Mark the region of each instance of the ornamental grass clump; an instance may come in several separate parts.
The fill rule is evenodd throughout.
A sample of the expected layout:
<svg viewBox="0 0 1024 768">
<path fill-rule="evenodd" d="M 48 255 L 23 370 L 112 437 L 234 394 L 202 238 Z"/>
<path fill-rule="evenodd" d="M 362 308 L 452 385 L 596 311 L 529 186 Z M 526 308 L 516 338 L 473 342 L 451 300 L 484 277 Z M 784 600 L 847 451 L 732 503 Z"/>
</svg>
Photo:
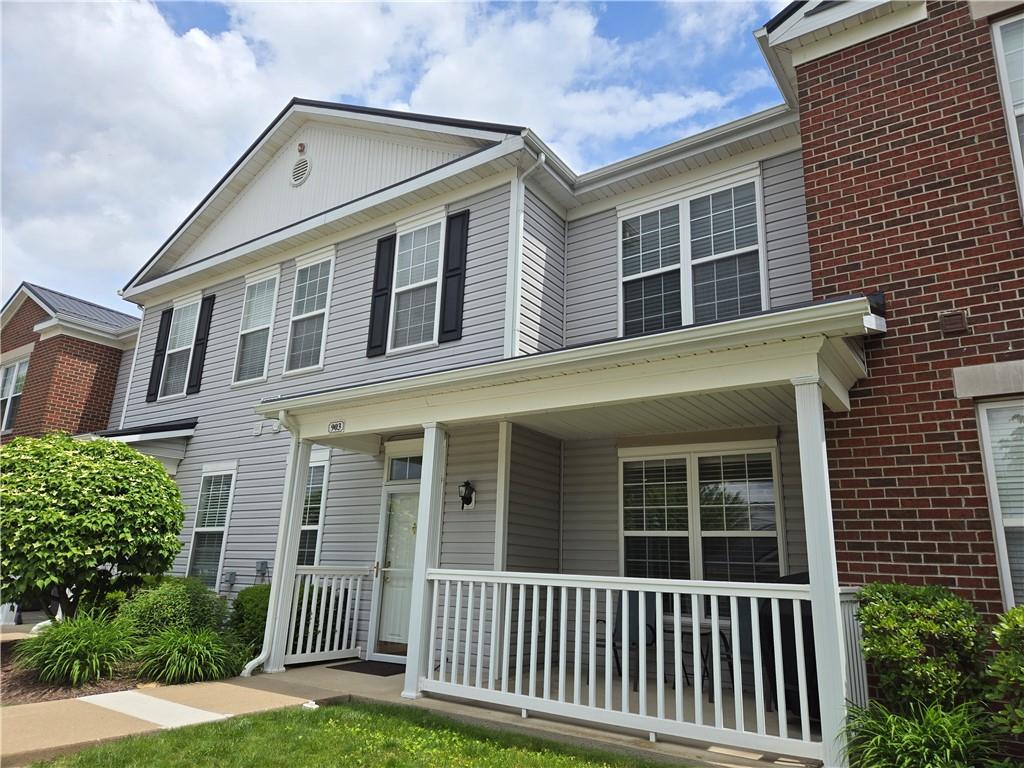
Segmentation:
<svg viewBox="0 0 1024 768">
<path fill-rule="evenodd" d="M 133 637 L 122 623 L 108 621 L 104 614 L 92 615 L 82 613 L 76 617 L 59 622 L 20 642 L 15 646 L 14 655 L 16 665 L 36 672 L 41 681 L 79 686 L 113 676 L 118 667 L 132 656 L 134 651 Z"/>
<path fill-rule="evenodd" d="M 232 677 L 240 673 L 246 660 L 246 650 L 233 640 L 210 629 L 191 630 L 175 628 L 167 628 L 151 637 L 140 646 L 137 657 L 140 663 L 139 672 L 141 677 L 169 684 L 186 683 Z"/>
</svg>

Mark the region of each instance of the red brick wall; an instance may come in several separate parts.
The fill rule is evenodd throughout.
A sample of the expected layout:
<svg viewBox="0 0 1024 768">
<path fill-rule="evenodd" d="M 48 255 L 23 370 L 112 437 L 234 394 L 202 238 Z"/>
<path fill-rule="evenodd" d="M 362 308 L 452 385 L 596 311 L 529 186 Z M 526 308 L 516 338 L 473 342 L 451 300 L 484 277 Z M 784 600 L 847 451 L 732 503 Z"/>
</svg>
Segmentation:
<svg viewBox="0 0 1024 768">
<path fill-rule="evenodd" d="M 797 69 L 814 298 L 883 291 L 888 304 L 888 333 L 868 343 L 869 377 L 856 385 L 850 414 L 827 415 L 836 537 L 841 583 L 888 580 L 947 583 L 975 601 L 986 613 L 1001 610 L 998 574 L 973 401 L 954 398 L 952 367 L 1024 358 L 1024 232 L 988 24 L 971 20 L 967 4 L 932 3 L 925 21 L 803 65 Z M 967 332 L 944 334 L 939 327 L 940 313 L 965 310 L 969 326 Z"/>
<path fill-rule="evenodd" d="M 37 343 L 32 352 L 21 401 L 13 430 L 14 435 L 39 435 L 57 431 L 69 432 L 73 434 L 101 430 L 107 427 L 122 352 L 118 349 L 82 339 L 59 335 Z"/>
<path fill-rule="evenodd" d="M 26 298 L 10 320 L 0 331 L 0 353 L 4 353 L 30 343 L 35 342 L 38 338 L 38 334 L 32 329 L 35 325 L 49 318 L 49 314 L 31 299 Z"/>
</svg>

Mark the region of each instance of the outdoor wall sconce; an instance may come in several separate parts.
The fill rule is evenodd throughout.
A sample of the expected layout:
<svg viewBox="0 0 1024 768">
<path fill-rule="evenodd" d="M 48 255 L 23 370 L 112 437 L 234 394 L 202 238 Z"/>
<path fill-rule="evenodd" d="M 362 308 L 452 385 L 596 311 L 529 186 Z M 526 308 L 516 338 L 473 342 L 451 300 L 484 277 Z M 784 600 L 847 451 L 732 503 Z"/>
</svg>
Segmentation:
<svg viewBox="0 0 1024 768">
<path fill-rule="evenodd" d="M 467 480 L 458 486 L 458 494 L 461 502 L 461 506 L 463 510 L 467 509 L 472 510 L 475 505 L 475 497 L 476 491 L 470 480 Z"/>
</svg>

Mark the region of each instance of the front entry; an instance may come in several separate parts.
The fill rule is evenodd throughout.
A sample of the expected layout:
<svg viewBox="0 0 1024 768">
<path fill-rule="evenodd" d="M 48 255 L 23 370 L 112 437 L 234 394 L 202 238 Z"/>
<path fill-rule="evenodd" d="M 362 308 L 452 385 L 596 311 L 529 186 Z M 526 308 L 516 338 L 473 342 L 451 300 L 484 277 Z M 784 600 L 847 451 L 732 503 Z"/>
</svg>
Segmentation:
<svg viewBox="0 0 1024 768">
<path fill-rule="evenodd" d="M 374 609 L 371 619 L 370 653 L 367 658 L 404 662 L 408 645 L 412 574 L 418 507 L 420 457 L 388 457 L 387 476 L 383 492 L 373 590 Z"/>
</svg>

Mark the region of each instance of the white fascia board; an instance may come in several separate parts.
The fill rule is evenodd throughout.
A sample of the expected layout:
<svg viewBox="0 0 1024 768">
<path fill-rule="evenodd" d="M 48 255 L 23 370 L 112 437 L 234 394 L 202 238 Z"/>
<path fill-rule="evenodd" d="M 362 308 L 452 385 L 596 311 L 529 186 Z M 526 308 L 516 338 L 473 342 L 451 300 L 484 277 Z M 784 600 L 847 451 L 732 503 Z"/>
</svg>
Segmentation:
<svg viewBox="0 0 1024 768">
<path fill-rule="evenodd" d="M 799 101 L 796 86 L 796 74 L 787 51 L 784 61 L 778 50 L 772 47 L 766 30 L 762 28 L 754 32 L 754 37 L 769 68 L 770 72 L 786 103 L 794 110 L 798 109 Z"/>
<path fill-rule="evenodd" d="M 867 335 L 877 331 L 865 324 L 865 317 L 873 317 L 867 297 L 857 297 L 839 301 L 818 303 L 807 306 L 702 326 L 693 326 L 658 335 L 615 340 L 604 343 L 482 364 L 466 369 L 449 371 L 288 398 L 268 399 L 258 404 L 255 409 L 258 414 L 270 415 L 302 409 L 387 399 L 398 393 L 411 396 L 417 391 L 445 388 L 445 392 L 491 385 L 518 376 L 545 377 L 571 372 L 585 366 L 589 369 L 615 366 L 636 358 L 653 354 L 675 356 L 757 345 L 776 340 L 818 336 L 842 338 Z"/>
<path fill-rule="evenodd" d="M 140 443 L 161 441 L 171 439 L 190 438 L 194 435 L 195 429 L 191 428 L 189 429 L 175 430 L 170 430 L 162 432 L 142 433 L 138 434 L 103 437 L 102 438 L 113 442 L 132 443 Z"/>
<path fill-rule="evenodd" d="M 295 106 L 294 111 L 316 116 L 336 121 L 343 119 L 414 130 L 437 133 L 487 142 L 500 142 L 507 138 L 510 134 L 474 128 L 455 126 L 438 123 L 426 123 L 411 117 L 406 119 L 391 116 L 332 109 L 299 104 Z"/>
<path fill-rule="evenodd" d="M 112 332 L 106 327 L 76 318 L 72 319 L 61 315 L 56 315 L 47 320 L 37 324 L 32 329 L 39 334 L 40 341 L 60 335 L 64 335 L 123 350 L 133 348 L 137 326 L 130 326 L 119 332 Z"/>
<path fill-rule="evenodd" d="M 183 277 L 197 274 L 211 267 L 224 264 L 248 252 L 286 241 L 295 236 L 309 233 L 317 228 L 367 210 L 410 193 L 426 189 L 434 184 L 523 149 L 524 143 L 521 137 L 513 136 L 494 146 L 407 181 L 302 221 L 190 265 L 154 278 L 144 283 L 134 284 L 123 293 L 123 298 L 130 300 L 136 297 L 142 297 L 156 289 L 171 284 Z"/>
<path fill-rule="evenodd" d="M 913 3 L 894 8 L 877 18 L 867 19 L 850 28 L 839 30 L 822 39 L 812 40 L 791 50 L 792 63 L 795 67 L 885 34 L 893 32 L 903 27 L 925 20 L 928 16 L 927 7 L 922 3 Z"/>
<path fill-rule="evenodd" d="M 769 34 L 769 41 L 773 46 L 795 41 L 806 35 L 854 17 L 879 7 L 893 4 L 892 0 L 858 0 L 854 2 L 837 3 L 816 13 L 808 13 L 821 4 L 821 0 L 811 2 L 787 19 Z"/>
<path fill-rule="evenodd" d="M 9 299 L 7 304 L 4 308 L 2 316 L 0 319 L 0 328 L 6 325 L 9 320 L 12 319 L 27 298 L 31 299 L 45 312 L 52 318 L 54 314 L 44 302 L 26 285 L 22 285 L 17 293 Z"/>
</svg>

